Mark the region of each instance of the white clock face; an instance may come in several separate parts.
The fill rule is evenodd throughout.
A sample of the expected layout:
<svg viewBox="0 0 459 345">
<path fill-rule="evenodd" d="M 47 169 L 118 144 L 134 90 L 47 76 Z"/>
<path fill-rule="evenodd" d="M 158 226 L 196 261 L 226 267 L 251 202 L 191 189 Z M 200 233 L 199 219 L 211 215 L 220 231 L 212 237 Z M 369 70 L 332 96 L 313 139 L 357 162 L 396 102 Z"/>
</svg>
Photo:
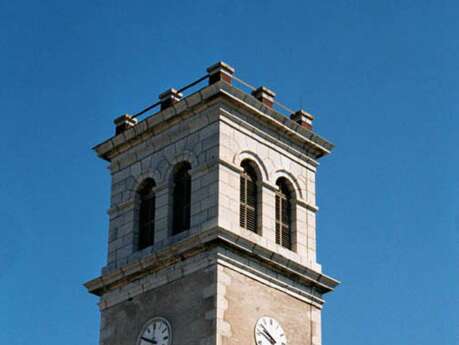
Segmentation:
<svg viewBox="0 0 459 345">
<path fill-rule="evenodd" d="M 257 345 L 287 345 L 287 339 L 284 331 L 279 323 L 275 319 L 268 317 L 261 317 L 257 322 L 255 328 L 255 339 Z"/>
<path fill-rule="evenodd" d="M 137 344 L 140 345 L 171 345 L 172 335 L 171 328 L 169 323 L 165 318 L 156 317 L 148 322 L 144 327 L 139 337 Z"/>
</svg>

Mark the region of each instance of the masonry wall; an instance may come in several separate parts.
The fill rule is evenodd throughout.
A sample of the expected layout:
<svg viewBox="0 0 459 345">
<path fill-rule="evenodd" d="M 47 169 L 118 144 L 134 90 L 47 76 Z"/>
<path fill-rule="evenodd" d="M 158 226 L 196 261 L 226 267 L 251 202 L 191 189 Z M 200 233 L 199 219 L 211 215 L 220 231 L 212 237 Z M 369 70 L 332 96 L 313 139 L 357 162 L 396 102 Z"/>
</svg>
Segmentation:
<svg viewBox="0 0 459 345">
<path fill-rule="evenodd" d="M 112 178 L 108 262 L 105 271 L 119 267 L 192 234 L 217 225 L 270 249 L 289 259 L 320 271 L 321 267 L 316 261 L 316 231 L 315 162 L 309 158 L 302 148 L 284 134 L 266 124 L 260 119 L 237 108 L 225 101 L 211 103 L 206 108 L 168 124 L 168 128 L 147 137 L 145 141 L 116 156 L 111 163 Z M 240 164 L 245 159 L 250 159 L 258 166 L 262 183 L 261 196 L 261 230 L 259 234 L 254 234 L 241 228 L 239 224 L 239 184 Z M 181 161 L 188 161 L 192 167 L 192 192 L 191 227 L 190 231 L 171 238 L 170 234 L 172 217 L 171 200 L 171 181 L 173 167 Z M 156 198 L 155 245 L 140 252 L 136 251 L 138 205 L 136 201 L 136 192 L 140 184 L 148 177 L 153 178 L 156 184 Z M 275 202 L 276 180 L 281 177 L 286 178 L 293 186 L 295 193 L 293 250 L 288 250 L 275 243 Z"/>
<path fill-rule="evenodd" d="M 146 323 L 154 317 L 164 317 L 170 322 L 172 330 L 172 338 L 173 344 L 202 345 L 201 341 L 208 341 L 215 338 L 215 324 L 213 315 L 215 311 L 216 271 L 215 266 L 211 266 L 139 295 L 101 311 L 101 322 L 100 345 L 135 345 L 139 334 Z"/>
<path fill-rule="evenodd" d="M 321 345 L 320 318 L 321 295 L 303 280 L 285 276 L 285 266 L 316 277 L 321 268 L 316 259 L 316 216 L 315 177 L 317 163 L 304 151 L 312 146 L 305 144 L 306 134 L 296 141 L 288 126 L 278 128 L 254 105 L 254 98 L 243 107 L 230 97 L 209 98 L 200 104 L 201 91 L 199 97 L 191 96 L 138 124 L 109 142 L 117 151 L 120 147 L 126 152 L 110 152 L 112 181 L 108 257 L 101 284 L 99 278 L 92 284 L 100 294 L 101 324 L 100 344 L 105 345 L 134 345 L 143 326 L 153 317 L 162 316 L 171 322 L 174 345 L 234 345 L 247 344 L 253 342 L 255 322 L 262 316 L 271 316 L 281 322 L 290 345 Z M 256 234 L 239 227 L 240 176 L 241 162 L 249 158 L 258 168 L 261 182 L 260 203 L 260 232 Z M 174 165 L 186 160 L 191 166 L 191 229 L 172 237 L 171 181 Z M 293 251 L 275 244 L 275 204 L 276 180 L 281 177 L 287 178 L 294 190 L 294 230 Z M 137 252 L 138 201 L 135 193 L 146 178 L 155 180 L 156 209 L 154 245 Z M 201 232 L 209 229 L 223 243 L 222 247 L 212 249 Z M 182 248 L 187 248 L 189 256 L 177 255 Z M 312 273 L 290 260 L 317 271 Z M 133 144 L 140 132 L 143 142 Z M 273 118 L 281 123 L 284 119 L 279 115 Z M 210 93 L 215 84 L 201 94 Z M 153 123 L 149 128 L 145 121 Z"/>
<path fill-rule="evenodd" d="M 240 273 L 229 268 L 220 266 L 218 282 L 221 286 L 219 298 L 222 309 L 222 320 L 218 332 L 222 345 L 235 345 L 255 343 L 254 327 L 258 319 L 265 316 L 272 317 L 279 321 L 284 330 L 287 337 L 288 345 L 321 345 L 320 309 L 307 303 Z"/>
<path fill-rule="evenodd" d="M 120 267 L 128 262 L 149 254 L 157 248 L 171 244 L 170 234 L 173 211 L 171 207 L 171 179 L 174 166 L 181 161 L 186 161 L 191 164 L 192 188 L 191 228 L 189 232 L 175 236 L 175 241 L 192 233 L 216 223 L 217 207 L 218 169 L 210 164 L 218 158 L 218 123 L 215 109 L 209 108 L 184 120 L 180 120 L 170 124 L 169 128 L 150 136 L 143 142 L 114 158 L 111 165 L 112 179 L 109 236 L 108 257 L 106 270 Z M 139 185 L 147 178 L 153 178 L 156 184 L 155 246 L 139 252 L 136 250 L 137 234 L 138 202 L 135 198 Z"/>
<path fill-rule="evenodd" d="M 219 154 L 222 163 L 219 168 L 219 224 L 223 227 L 231 230 L 256 242 L 268 247 L 290 259 L 320 271 L 320 266 L 316 260 L 316 205 L 315 180 L 316 168 L 301 147 L 296 147 L 292 141 L 288 142 L 283 136 L 266 126 L 251 114 L 247 114 L 236 108 L 225 104 L 220 110 L 221 120 L 219 124 L 220 139 Z M 249 159 L 257 165 L 262 180 L 261 203 L 261 238 L 239 227 L 239 175 L 241 170 L 240 165 L 244 159 Z M 295 210 L 293 252 L 275 244 L 275 193 L 277 189 L 276 182 L 279 177 L 285 177 L 294 187 L 296 201 L 294 203 Z"/>
</svg>

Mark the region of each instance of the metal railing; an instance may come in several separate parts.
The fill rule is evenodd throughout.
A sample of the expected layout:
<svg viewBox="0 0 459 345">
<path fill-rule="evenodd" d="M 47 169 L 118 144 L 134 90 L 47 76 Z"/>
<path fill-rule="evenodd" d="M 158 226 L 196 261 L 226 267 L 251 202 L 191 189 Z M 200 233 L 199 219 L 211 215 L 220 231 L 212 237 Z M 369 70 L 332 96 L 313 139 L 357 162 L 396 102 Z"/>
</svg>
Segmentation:
<svg viewBox="0 0 459 345">
<path fill-rule="evenodd" d="M 284 113 L 283 115 L 287 116 L 294 113 L 294 111 L 282 103 L 274 99 L 274 105 L 276 105 L 287 112 L 287 114 Z M 245 81 L 241 79 L 234 75 L 233 74 L 232 78 L 239 83 L 243 85 L 252 91 L 255 91 L 257 88 Z"/>
<path fill-rule="evenodd" d="M 282 103 L 274 99 L 273 105 L 278 106 L 276 110 L 285 116 L 289 116 L 294 113 L 294 111 Z M 186 85 L 176 92 L 181 93 L 199 84 L 204 81 L 209 79 L 210 74 L 206 74 L 198 79 Z M 162 101 L 160 100 L 155 103 L 132 115 L 133 118 L 137 118 L 152 110 L 161 105 Z M 255 91 L 257 88 L 233 74 L 230 78 L 250 90 L 250 92 Z"/>
</svg>

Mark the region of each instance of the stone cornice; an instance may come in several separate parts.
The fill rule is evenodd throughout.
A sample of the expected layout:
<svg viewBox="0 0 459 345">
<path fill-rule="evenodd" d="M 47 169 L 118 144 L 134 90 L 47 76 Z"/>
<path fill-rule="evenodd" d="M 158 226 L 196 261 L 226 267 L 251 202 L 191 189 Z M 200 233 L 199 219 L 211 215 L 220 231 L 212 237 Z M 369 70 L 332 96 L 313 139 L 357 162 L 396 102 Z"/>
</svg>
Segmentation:
<svg viewBox="0 0 459 345">
<path fill-rule="evenodd" d="M 219 251 L 217 254 L 217 263 L 227 267 L 271 287 L 284 292 L 300 300 L 313 304 L 318 308 L 322 308 L 324 301 L 312 287 L 305 288 L 305 286 L 301 287 L 295 286 L 292 281 L 289 281 L 285 279 L 281 279 L 266 272 L 263 268 L 250 266 L 246 265 L 238 260 L 228 256 L 223 252 Z"/>
<path fill-rule="evenodd" d="M 122 146 L 129 145 L 141 141 L 144 136 L 148 133 L 157 131 L 161 128 L 164 129 L 170 121 L 172 125 L 176 122 L 171 120 L 177 117 L 182 118 L 193 114 L 207 108 L 209 102 L 219 96 L 222 96 L 231 101 L 236 103 L 243 108 L 263 118 L 266 122 L 275 127 L 282 133 L 292 138 L 293 140 L 301 142 L 306 151 L 313 155 L 315 160 L 331 152 L 333 145 L 313 132 L 299 125 L 283 115 L 264 105 L 252 96 L 222 81 L 220 81 L 197 92 L 186 97 L 179 102 L 153 115 L 148 117 L 131 128 L 97 145 L 93 148 L 99 157 L 109 161 L 119 152 L 123 151 Z"/>
<path fill-rule="evenodd" d="M 89 292 L 100 296 L 106 292 L 125 285 L 142 277 L 165 268 L 216 247 L 224 247 L 228 249 L 228 253 L 232 252 L 238 254 L 234 257 L 246 258 L 241 263 L 255 262 L 269 271 L 296 281 L 300 285 L 313 289 L 320 295 L 331 291 L 340 283 L 334 279 L 292 260 L 286 258 L 276 252 L 256 244 L 231 232 L 219 227 L 215 227 L 208 230 L 193 234 L 174 244 L 156 250 L 152 249 L 152 253 L 104 274 L 98 278 L 88 281 L 85 285 Z"/>
<path fill-rule="evenodd" d="M 228 100 L 240 109 L 243 109 L 247 111 L 251 114 L 259 118 L 263 122 L 276 128 L 278 132 L 279 136 L 286 136 L 301 149 L 304 153 L 301 153 L 302 159 L 315 166 L 318 165 L 317 159 L 330 153 L 333 145 L 327 142 L 330 146 L 329 148 L 322 146 L 323 142 L 317 143 L 313 139 L 322 139 L 317 136 L 305 135 L 304 131 L 311 132 L 303 127 L 300 126 L 295 122 L 278 113 L 274 113 L 279 116 L 275 119 L 268 113 L 263 112 L 268 111 L 275 112 L 270 108 L 262 107 L 262 111 L 256 108 L 237 97 L 226 90 L 222 90 L 221 94 L 225 96 L 224 100 Z M 254 126 L 249 126 L 246 122 L 245 124 L 239 120 L 238 124 L 250 129 L 263 137 L 267 139 L 268 135 Z M 287 145 L 277 138 L 271 136 L 270 141 L 274 142 L 288 151 L 293 151 Z M 223 111 L 222 114 L 235 121 L 235 116 L 230 116 L 229 112 Z"/>
<path fill-rule="evenodd" d="M 319 165 L 318 161 L 307 154 L 310 153 L 305 149 L 305 145 L 300 144 L 300 147 L 293 147 L 283 142 L 278 138 L 271 136 L 264 131 L 239 119 L 228 111 L 222 108 L 220 109 L 221 117 L 221 121 L 231 127 L 236 128 L 237 126 L 242 127 L 246 130 L 245 134 L 257 140 L 263 139 L 272 144 L 274 144 L 273 149 L 281 148 L 290 154 L 290 158 L 298 163 L 298 164 L 303 165 L 307 168 L 304 162 L 308 163 L 315 167 Z M 263 116 L 263 113 L 257 112 L 258 115 Z M 296 141 L 301 143 L 301 139 Z M 235 100 L 231 98 L 232 102 Z M 260 139 L 256 139 L 258 137 Z"/>
</svg>

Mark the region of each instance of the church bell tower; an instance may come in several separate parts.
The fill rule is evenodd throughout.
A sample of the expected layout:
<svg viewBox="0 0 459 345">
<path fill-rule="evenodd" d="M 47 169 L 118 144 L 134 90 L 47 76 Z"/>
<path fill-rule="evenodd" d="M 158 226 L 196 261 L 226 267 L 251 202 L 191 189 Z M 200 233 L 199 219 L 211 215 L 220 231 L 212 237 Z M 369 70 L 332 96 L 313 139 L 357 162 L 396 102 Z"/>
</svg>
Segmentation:
<svg viewBox="0 0 459 345">
<path fill-rule="evenodd" d="M 316 206 L 315 177 L 319 159 L 331 152 L 333 145 L 315 133 L 312 126 L 313 116 L 302 110 L 293 112 L 278 102 L 273 91 L 265 87 L 254 88 L 236 77 L 234 69 L 222 61 L 208 68 L 205 76 L 179 90 L 170 89 L 160 94 L 157 103 L 134 115 L 123 115 L 115 119 L 115 135 L 95 147 L 98 156 L 108 162 L 111 175 L 111 204 L 109 210 L 108 263 L 102 268 L 101 275 L 85 284 L 88 291 L 100 297 L 99 307 L 101 315 L 100 345 L 321 345 L 321 311 L 324 303 L 323 296 L 338 285 L 337 281 L 324 274 L 316 258 Z"/>
</svg>

